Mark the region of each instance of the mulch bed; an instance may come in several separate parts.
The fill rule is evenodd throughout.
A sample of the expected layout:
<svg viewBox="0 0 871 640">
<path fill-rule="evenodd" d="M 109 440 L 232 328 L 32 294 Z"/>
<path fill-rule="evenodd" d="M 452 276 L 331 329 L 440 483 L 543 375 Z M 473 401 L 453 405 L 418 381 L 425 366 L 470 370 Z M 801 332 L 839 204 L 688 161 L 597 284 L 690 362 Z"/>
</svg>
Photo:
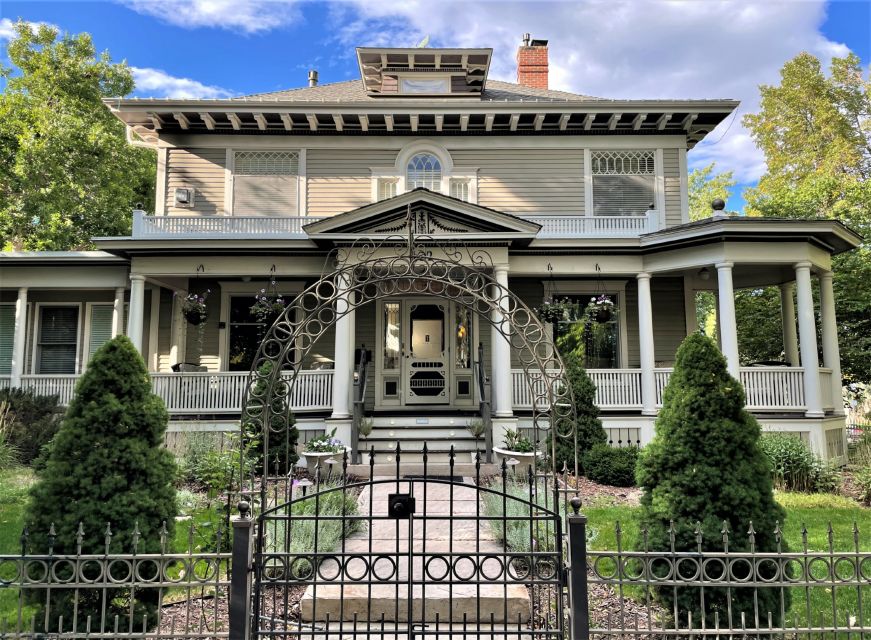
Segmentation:
<svg viewBox="0 0 871 640">
<path fill-rule="evenodd" d="M 638 506 L 642 492 L 640 488 L 634 487 L 617 487 L 599 484 L 590 480 L 583 476 L 577 477 L 571 475 L 566 477 L 566 482 L 569 487 L 578 489 L 584 506 L 614 506 L 619 505 Z"/>
</svg>

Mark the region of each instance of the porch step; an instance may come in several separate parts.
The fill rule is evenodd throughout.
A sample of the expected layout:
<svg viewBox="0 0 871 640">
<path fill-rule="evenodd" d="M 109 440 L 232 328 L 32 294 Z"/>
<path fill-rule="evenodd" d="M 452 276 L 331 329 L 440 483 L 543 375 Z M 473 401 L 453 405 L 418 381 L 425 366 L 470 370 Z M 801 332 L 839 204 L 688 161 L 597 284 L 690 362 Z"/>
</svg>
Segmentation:
<svg viewBox="0 0 871 640">
<path fill-rule="evenodd" d="M 432 477 L 446 477 L 451 475 L 474 478 L 476 474 L 475 465 L 470 462 L 455 462 L 452 469 L 447 462 L 438 462 L 428 461 L 426 468 L 426 475 Z M 396 477 L 397 473 L 396 463 L 376 463 L 372 469 L 368 463 L 360 464 L 349 464 L 348 469 L 349 475 L 361 478 L 368 478 L 371 472 L 374 476 L 387 477 Z M 399 477 L 414 476 L 424 476 L 424 466 L 422 461 L 407 461 L 403 455 L 399 468 Z M 497 464 L 487 464 L 482 461 L 480 471 L 481 477 L 498 475 L 500 470 Z"/>
</svg>

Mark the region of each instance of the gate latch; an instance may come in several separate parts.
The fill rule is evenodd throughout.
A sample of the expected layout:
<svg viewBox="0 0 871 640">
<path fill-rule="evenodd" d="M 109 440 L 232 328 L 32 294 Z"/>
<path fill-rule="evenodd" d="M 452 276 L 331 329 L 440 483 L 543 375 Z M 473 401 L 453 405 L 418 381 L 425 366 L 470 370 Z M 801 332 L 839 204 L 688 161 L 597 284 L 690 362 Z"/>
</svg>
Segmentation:
<svg viewBox="0 0 871 640">
<path fill-rule="evenodd" d="M 388 499 L 388 516 L 397 519 L 405 519 L 410 518 L 415 511 L 415 498 L 408 494 L 389 494 Z"/>
</svg>

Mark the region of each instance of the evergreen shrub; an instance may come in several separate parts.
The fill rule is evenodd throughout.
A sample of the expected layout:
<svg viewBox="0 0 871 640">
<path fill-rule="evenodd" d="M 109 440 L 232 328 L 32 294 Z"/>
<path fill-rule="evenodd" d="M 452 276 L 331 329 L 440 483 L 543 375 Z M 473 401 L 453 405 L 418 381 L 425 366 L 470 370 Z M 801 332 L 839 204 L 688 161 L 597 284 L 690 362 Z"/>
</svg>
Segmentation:
<svg viewBox="0 0 871 640">
<path fill-rule="evenodd" d="M 584 456 L 584 464 L 585 474 L 587 478 L 600 484 L 622 487 L 630 487 L 635 486 L 635 479 L 636 465 L 639 450 L 635 447 L 616 448 L 606 444 L 598 443 Z"/>
<path fill-rule="evenodd" d="M 121 335 L 107 342 L 95 353 L 79 382 L 60 428 L 49 447 L 44 469 L 33 487 L 25 518 L 30 532 L 29 541 L 30 553 L 46 553 L 50 543 L 49 530 L 54 525 L 53 553 L 76 555 L 76 538 L 80 522 L 84 533 L 81 550 L 83 554 L 104 554 L 107 524 L 113 533 L 109 553 L 131 553 L 133 546 L 134 527 L 141 532 L 137 553 L 160 553 L 160 530 L 165 525 L 171 541 L 177 512 L 175 486 L 176 468 L 171 454 L 163 447 L 168 415 L 161 399 L 153 393 L 143 359 L 128 338 Z M 75 610 L 79 633 L 85 629 L 87 617 L 91 616 L 91 628 L 98 628 L 102 619 L 110 629 L 117 614 L 122 620 L 132 612 L 134 620 L 156 622 L 158 589 L 137 589 L 133 597 L 127 588 L 109 589 L 104 607 L 101 589 L 59 589 L 51 591 L 47 633 L 55 630 L 60 615 L 69 631 Z M 46 609 L 46 593 L 32 590 L 32 605 Z M 44 613 L 35 618 L 42 621 Z"/>
<path fill-rule="evenodd" d="M 637 481 L 644 491 L 641 500 L 641 525 L 647 528 L 646 547 L 652 550 L 686 552 L 723 550 L 723 527 L 729 532 L 729 551 L 734 553 L 750 551 L 750 523 L 755 531 L 755 552 L 761 553 L 778 551 L 775 529 L 785 521 L 785 510 L 775 502 L 768 462 L 760 445 L 761 429 L 755 418 L 744 409 L 745 394 L 741 383 L 729 375 L 724 358 L 713 341 L 699 333 L 686 338 L 677 352 L 675 367 L 664 393 L 664 405 L 658 416 L 654 440 L 642 450 L 637 467 Z M 710 628 L 718 615 L 720 626 L 741 627 L 742 615 L 753 621 L 756 611 L 763 621 L 770 613 L 775 625 L 781 624 L 781 612 L 790 610 L 790 591 L 777 588 L 705 587 L 704 610 L 700 611 L 701 593 L 698 587 L 663 586 L 654 590 L 658 599 L 685 624 L 690 612 L 696 625 L 700 625 L 702 614 Z M 740 565 L 734 565 L 735 579 L 746 577 Z M 760 572 L 767 579 L 767 567 L 760 564 Z M 696 526 L 700 534 L 701 544 L 696 538 Z"/>
<path fill-rule="evenodd" d="M 575 408 L 575 425 L 579 474 L 584 474 L 584 455 L 597 444 L 606 444 L 608 439 L 599 417 L 599 409 L 595 403 L 596 387 L 584 369 L 581 360 L 577 355 L 570 353 L 563 356 L 566 380 L 572 389 Z M 559 472 L 565 467 L 571 472 L 574 472 L 575 458 L 575 437 L 557 437 L 555 450 L 554 469 Z M 550 435 L 547 444 L 547 452 L 551 451 Z"/>
<path fill-rule="evenodd" d="M 296 449 L 299 435 L 294 416 L 285 403 L 289 390 L 289 384 L 282 378 L 277 379 L 273 385 L 271 397 L 267 397 L 268 384 L 266 380 L 273 370 L 274 364 L 268 360 L 258 368 L 259 377 L 247 399 L 246 412 L 248 416 L 256 415 L 262 417 L 257 423 L 246 421 L 243 428 L 244 438 L 243 446 L 247 456 L 254 458 L 254 469 L 256 473 L 263 473 L 265 468 L 271 474 L 286 475 L 292 471 L 299 457 Z M 264 441 L 267 445 L 266 454 L 269 460 L 264 460 Z M 263 431 L 268 431 L 265 438 Z"/>
</svg>

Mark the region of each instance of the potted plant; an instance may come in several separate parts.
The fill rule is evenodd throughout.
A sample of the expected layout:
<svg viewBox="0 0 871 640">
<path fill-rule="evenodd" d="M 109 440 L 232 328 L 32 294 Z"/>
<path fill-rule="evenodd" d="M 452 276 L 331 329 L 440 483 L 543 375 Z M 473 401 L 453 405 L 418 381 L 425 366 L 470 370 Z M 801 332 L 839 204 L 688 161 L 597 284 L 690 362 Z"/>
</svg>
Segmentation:
<svg viewBox="0 0 871 640">
<path fill-rule="evenodd" d="M 259 322 L 271 325 L 280 314 L 285 310 L 286 302 L 281 294 L 277 290 L 277 283 L 274 279 L 270 281 L 269 289 L 263 287 L 255 296 L 255 303 L 250 308 L 251 314 L 255 316 Z"/>
<path fill-rule="evenodd" d="M 307 466 L 310 473 L 314 474 L 318 466 L 321 466 L 321 475 L 325 474 L 324 467 L 327 460 L 335 456 L 339 461 L 347 450 L 350 454 L 350 449 L 335 436 L 335 427 L 331 432 L 314 438 L 305 443 L 303 450 L 303 455 L 306 459 Z"/>
<path fill-rule="evenodd" d="M 506 429 L 504 436 L 504 448 L 493 447 L 493 452 L 495 455 L 495 462 L 501 467 L 503 460 L 511 467 L 516 466 L 522 467 L 517 471 L 522 471 L 524 474 L 528 472 L 528 468 L 534 468 L 536 462 L 536 458 L 542 455 L 542 452 L 536 451 L 534 443 L 527 437 L 522 434 L 519 430 Z"/>
<path fill-rule="evenodd" d="M 181 312 L 186 321 L 190 324 L 196 326 L 200 325 L 206 320 L 208 313 L 206 303 L 210 290 L 206 290 L 205 292 L 200 294 L 191 292 L 184 296 L 181 303 Z M 178 291 L 175 295 L 179 295 Z"/>
<path fill-rule="evenodd" d="M 472 418 L 467 425 L 467 429 L 471 435 L 475 438 L 476 444 L 475 451 L 471 452 L 472 462 L 476 462 L 477 453 L 481 452 L 479 441 L 486 435 L 486 427 L 484 421 L 479 418 Z"/>
<path fill-rule="evenodd" d="M 367 438 L 371 434 L 374 427 L 374 419 L 370 417 L 361 419 L 358 431 L 359 436 L 363 438 Z"/>
<path fill-rule="evenodd" d="M 591 298 L 586 309 L 587 314 L 594 320 L 599 323 L 604 323 L 609 322 L 612 318 L 616 309 L 613 301 L 610 296 L 602 293 Z"/>
</svg>

